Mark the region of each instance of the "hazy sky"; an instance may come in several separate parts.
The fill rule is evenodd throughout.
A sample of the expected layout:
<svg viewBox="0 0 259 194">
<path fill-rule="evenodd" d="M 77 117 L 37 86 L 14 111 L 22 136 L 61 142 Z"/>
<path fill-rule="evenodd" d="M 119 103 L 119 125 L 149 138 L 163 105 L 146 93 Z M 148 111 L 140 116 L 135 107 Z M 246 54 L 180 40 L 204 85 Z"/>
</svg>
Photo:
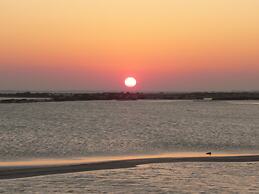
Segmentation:
<svg viewBox="0 0 259 194">
<path fill-rule="evenodd" d="M 31 90 L 125 90 L 123 83 L 125 76 L 135 76 L 138 82 L 137 90 L 168 91 L 221 90 L 259 90 L 259 0 L 254 0 L 0 0 L 0 90 L 10 89 Z"/>
</svg>

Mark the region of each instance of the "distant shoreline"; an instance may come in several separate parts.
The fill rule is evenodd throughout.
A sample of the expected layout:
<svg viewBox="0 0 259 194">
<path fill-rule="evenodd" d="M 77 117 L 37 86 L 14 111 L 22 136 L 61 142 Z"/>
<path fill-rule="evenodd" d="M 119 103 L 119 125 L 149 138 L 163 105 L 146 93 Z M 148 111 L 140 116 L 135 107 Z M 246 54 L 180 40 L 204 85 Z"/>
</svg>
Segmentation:
<svg viewBox="0 0 259 194">
<path fill-rule="evenodd" d="M 70 173 L 90 171 L 101 170 L 115 169 L 128 168 L 132 168 L 136 167 L 140 165 L 148 164 L 163 163 L 188 162 L 259 162 L 259 155 L 241 155 L 239 156 L 218 156 L 196 157 L 165 157 L 143 158 L 120 160 L 95 162 L 76 164 L 58 165 L 34 166 L 12 166 L 8 167 L 0 168 L 0 179 L 13 179 L 31 177 L 47 175 L 58 174 Z"/>
<path fill-rule="evenodd" d="M 127 92 L 114 92 L 92 93 L 60 93 L 22 92 L 17 93 L 0 93 L 0 98 L 8 98 L 6 99 L 0 99 L 0 103 L 23 103 L 46 102 L 53 102 L 76 101 L 81 101 L 104 100 L 117 100 L 121 101 L 142 100 L 196 100 L 200 101 L 231 100 L 259 100 L 259 92 L 195 92 L 171 93 L 163 92 L 157 93 Z"/>
</svg>

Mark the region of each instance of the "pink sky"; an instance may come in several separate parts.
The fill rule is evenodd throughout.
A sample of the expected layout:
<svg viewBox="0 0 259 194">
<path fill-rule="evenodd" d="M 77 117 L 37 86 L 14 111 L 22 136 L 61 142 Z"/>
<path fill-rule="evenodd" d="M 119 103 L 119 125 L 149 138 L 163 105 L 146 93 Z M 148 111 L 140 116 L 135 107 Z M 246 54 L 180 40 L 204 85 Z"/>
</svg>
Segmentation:
<svg viewBox="0 0 259 194">
<path fill-rule="evenodd" d="M 127 90 L 124 85 L 124 79 L 128 76 L 136 77 L 138 84 L 134 90 L 149 91 L 196 91 L 259 90 L 259 14 L 259 1 L 251 0 L 220 0 L 216 1 L 198 0 L 183 1 L 179 0 L 97 0 L 93 1 L 89 0 L 46 0 L 42 1 L 28 0 L 21 1 L 15 0 L 2 0 L 0 6 L 0 90 L 59 90 L 114 91 Z"/>
</svg>

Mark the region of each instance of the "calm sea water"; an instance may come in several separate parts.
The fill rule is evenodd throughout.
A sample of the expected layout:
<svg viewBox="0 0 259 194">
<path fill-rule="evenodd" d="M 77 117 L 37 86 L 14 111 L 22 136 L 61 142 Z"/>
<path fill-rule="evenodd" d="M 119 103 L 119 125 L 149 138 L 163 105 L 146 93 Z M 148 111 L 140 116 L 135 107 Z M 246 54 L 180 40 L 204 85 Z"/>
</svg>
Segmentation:
<svg viewBox="0 0 259 194">
<path fill-rule="evenodd" d="M 182 101 L 132 101 L 128 102 L 124 101 L 94 101 L 90 102 L 31 103 L 25 104 L 0 104 L 0 160 L 42 157 L 62 157 L 99 155 L 132 154 L 159 152 L 192 151 L 220 151 L 224 152 L 229 151 L 255 151 L 259 150 L 259 105 L 254 102 L 204 102 Z"/>
<path fill-rule="evenodd" d="M 38 193 L 42 194 L 49 193 L 119 193 L 123 194 L 128 193 L 215 193 L 245 193 L 259 193 L 259 163 L 173 163 L 169 164 L 159 164 L 145 165 L 129 169 L 105 170 L 90 172 L 86 172 L 45 176 L 32 178 L 28 178 L 13 180 L 4 180 L 0 182 L 0 193 Z"/>
<path fill-rule="evenodd" d="M 259 102 L 233 102 L 163 101 L 91 101 L 89 102 L 66 102 L 15 104 L 0 104 L 0 160 L 20 160 L 36 158 L 63 158 L 111 155 L 143 154 L 168 152 L 211 151 L 226 152 L 259 153 Z M 229 192 L 257 193 L 259 182 L 259 163 L 179 163 L 175 164 L 162 164 L 146 165 L 130 169 L 107 170 L 92 172 L 61 175 L 55 175 L 6 181 L 0 182 L 0 192 L 50 193 L 79 193 L 83 192 L 96 193 L 107 192 L 126 193 L 130 192 L 137 193 L 158 192 L 162 193 L 173 191 L 184 193 L 194 191 L 219 193 L 224 191 Z"/>
</svg>

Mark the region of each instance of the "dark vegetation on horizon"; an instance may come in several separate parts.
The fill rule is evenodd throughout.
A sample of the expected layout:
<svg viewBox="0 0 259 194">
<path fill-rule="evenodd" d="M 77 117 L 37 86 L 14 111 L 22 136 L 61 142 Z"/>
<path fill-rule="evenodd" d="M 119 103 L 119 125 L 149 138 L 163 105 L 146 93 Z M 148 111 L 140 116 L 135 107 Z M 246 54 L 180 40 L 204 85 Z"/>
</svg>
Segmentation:
<svg viewBox="0 0 259 194">
<path fill-rule="evenodd" d="M 78 101 L 101 100 L 136 100 L 140 99 L 145 100 L 189 100 L 259 100 L 259 92 L 195 92 L 169 93 L 164 92 L 156 93 L 146 93 L 138 92 L 134 93 L 124 92 L 115 92 L 93 93 L 45 93 L 47 92 L 42 93 L 38 92 L 24 92 L 20 93 L 0 93 L 0 97 L 5 98 L 9 98 L 0 100 L 0 103 L 18 103 L 41 102 L 47 102 L 70 101 Z"/>
</svg>

